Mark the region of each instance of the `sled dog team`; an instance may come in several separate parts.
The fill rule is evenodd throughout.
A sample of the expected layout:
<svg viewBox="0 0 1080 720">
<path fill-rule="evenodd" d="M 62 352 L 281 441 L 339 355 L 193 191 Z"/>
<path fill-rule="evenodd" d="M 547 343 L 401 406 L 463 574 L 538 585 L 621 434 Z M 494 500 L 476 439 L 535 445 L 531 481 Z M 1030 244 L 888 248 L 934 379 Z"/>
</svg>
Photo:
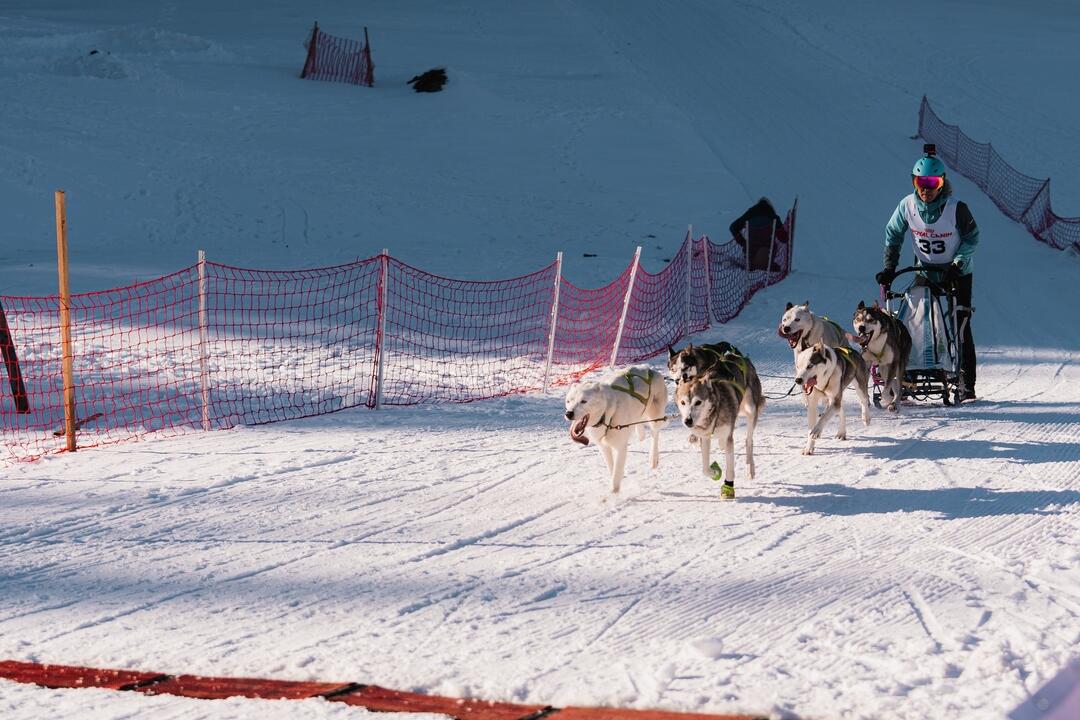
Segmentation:
<svg viewBox="0 0 1080 720">
<path fill-rule="evenodd" d="M 793 348 L 795 381 L 802 389 L 807 411 L 808 433 L 802 454 L 813 455 L 815 443 L 834 414 L 839 415 L 838 439 L 846 439 L 846 421 L 842 400 L 845 389 L 853 388 L 859 398 L 863 423 L 870 424 L 868 385 L 870 368 L 876 364 L 882 386 L 882 402 L 889 411 L 897 412 L 911 340 L 906 327 L 881 308 L 860 302 L 852 318 L 853 333 L 845 332 L 838 324 L 810 311 L 808 302 L 798 306 L 788 302 L 776 332 Z M 681 422 L 690 432 L 689 442 L 699 445 L 703 474 L 725 481 L 722 497 L 734 498 L 734 425 L 740 415 L 746 419 L 745 453 L 748 477 L 754 478 L 753 433 L 766 401 L 752 360 L 727 342 L 674 349 L 669 347 L 668 374 L 675 384 L 675 402 Z M 619 492 L 632 431 L 641 439 L 651 432 L 650 468 L 659 466 L 659 431 L 669 418 L 665 415 L 668 399 L 664 376 L 645 365 L 619 369 L 597 380 L 574 383 L 565 397 L 565 418 L 570 421 L 570 438 L 584 445 L 596 443 L 610 473 L 613 493 Z M 721 474 L 716 463 L 710 463 L 711 440 L 715 437 L 724 449 L 725 463 Z"/>
</svg>

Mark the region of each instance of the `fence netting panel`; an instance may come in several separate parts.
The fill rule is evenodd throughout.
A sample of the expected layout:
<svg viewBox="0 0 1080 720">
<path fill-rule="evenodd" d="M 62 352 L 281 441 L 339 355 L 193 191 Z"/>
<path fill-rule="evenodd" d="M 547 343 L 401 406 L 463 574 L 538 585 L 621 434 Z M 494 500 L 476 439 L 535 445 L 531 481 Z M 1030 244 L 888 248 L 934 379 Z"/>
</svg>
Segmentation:
<svg viewBox="0 0 1080 720">
<path fill-rule="evenodd" d="M 257 271 L 207 263 L 207 364 L 211 424 L 216 427 L 259 424 L 316 415 L 361 405 L 373 406 L 380 261 L 376 258 L 341 266 L 303 271 Z"/>
<path fill-rule="evenodd" d="M 300 78 L 343 82 L 371 87 L 373 83 L 373 64 L 369 47 L 366 42 L 329 35 L 316 26 L 304 45 L 308 52 Z"/>
<path fill-rule="evenodd" d="M 372 402 L 378 261 L 323 270 L 276 272 L 241 270 L 206 262 L 202 284 L 197 265 L 161 279 L 122 288 L 71 296 L 73 379 L 80 448 L 131 440 L 153 432 L 165 437 L 190 430 L 250 425 L 315 415 Z M 4 445 L 16 458 L 34 458 L 66 447 L 58 296 L 43 298 L 2 298 L 25 386 L 30 413 L 18 413 L 8 393 L 0 401 Z"/>
<path fill-rule="evenodd" d="M 660 273 L 651 274 L 639 268 L 630 298 L 616 362 L 620 364 L 637 362 L 656 355 L 658 348 L 664 349 L 686 335 L 708 328 L 708 319 L 705 314 L 704 287 L 698 287 L 696 296 L 691 269 L 693 242 L 688 236 L 675 255 Z"/>
<path fill-rule="evenodd" d="M 632 274 L 632 266 L 628 266 L 612 283 L 597 289 L 581 289 L 564 279 L 561 284 L 552 368 L 558 368 L 558 384 L 575 379 L 588 372 L 609 363 L 614 350 L 619 321 Z"/>
<path fill-rule="evenodd" d="M 919 110 L 919 136 L 937 145 L 938 153 L 950 167 L 976 183 L 1009 218 L 1024 225 L 1035 238 L 1057 249 L 1071 248 L 1080 252 L 1080 217 L 1067 218 L 1057 215 L 1050 205 L 1050 179 L 1032 177 L 1014 168 L 988 143 L 978 143 L 964 134 L 958 126 L 946 124 L 937 116 L 924 95 Z"/>
<path fill-rule="evenodd" d="M 197 273 L 193 267 L 156 280 L 103 292 L 73 295 L 70 299 L 71 337 L 73 350 L 72 373 L 80 447 L 112 443 L 179 426 L 188 427 L 200 413 L 198 379 L 198 331 L 194 318 L 197 313 Z M 40 298 L 2 298 L 27 394 L 29 413 L 14 413 L 10 396 L 0 400 L 4 422 L 4 443 L 18 457 L 36 457 L 66 447 L 59 296 Z"/>
<path fill-rule="evenodd" d="M 468 401 L 542 388 L 556 275 L 555 263 L 535 273 L 520 278 L 490 282 L 464 281 L 437 276 L 389 259 L 383 358 L 383 403 L 391 405 Z"/>
</svg>

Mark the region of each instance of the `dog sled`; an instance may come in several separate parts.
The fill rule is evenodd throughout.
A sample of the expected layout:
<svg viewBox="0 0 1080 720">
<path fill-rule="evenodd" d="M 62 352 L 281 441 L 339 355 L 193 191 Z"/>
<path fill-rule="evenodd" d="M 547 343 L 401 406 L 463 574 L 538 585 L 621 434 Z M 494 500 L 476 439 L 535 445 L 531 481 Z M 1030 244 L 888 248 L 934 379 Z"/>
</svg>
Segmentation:
<svg viewBox="0 0 1080 720">
<path fill-rule="evenodd" d="M 902 384 L 902 398 L 923 401 L 940 398 L 945 406 L 959 404 L 966 390 L 960 370 L 963 353 L 964 330 L 970 319 L 971 309 L 958 305 L 955 289 L 952 283 L 938 284 L 921 275 L 915 275 L 913 281 L 902 291 L 894 292 L 891 285 L 883 289 L 886 310 L 906 326 L 911 336 L 912 346 Z M 873 382 L 873 402 L 880 408 L 882 382 L 874 366 L 872 370 Z M 897 276 L 922 270 L 944 270 L 947 266 L 925 265 L 921 268 L 907 267 L 896 272 Z"/>
</svg>

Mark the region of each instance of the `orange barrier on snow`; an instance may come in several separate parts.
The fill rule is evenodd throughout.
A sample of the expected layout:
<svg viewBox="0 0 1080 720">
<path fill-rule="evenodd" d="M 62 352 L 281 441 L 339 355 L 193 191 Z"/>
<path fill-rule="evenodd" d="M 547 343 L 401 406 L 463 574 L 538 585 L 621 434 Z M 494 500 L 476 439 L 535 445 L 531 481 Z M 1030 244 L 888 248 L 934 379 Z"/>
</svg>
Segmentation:
<svg viewBox="0 0 1080 720">
<path fill-rule="evenodd" d="M 547 717 L 552 708 L 539 705 L 523 705 L 474 699 L 461 699 L 397 691 L 373 685 L 365 685 L 352 692 L 326 698 L 330 700 L 363 707 L 373 711 L 388 712 L 438 713 L 465 720 L 521 720 L 525 718 Z"/>
<path fill-rule="evenodd" d="M 139 692 L 152 695 L 166 694 L 201 699 L 222 699 L 236 696 L 261 699 L 306 699 L 351 689 L 353 685 L 349 683 L 334 683 L 270 680 L 247 678 L 219 678 L 188 675 L 180 675 L 175 677 L 165 676 L 159 682 L 133 689 Z"/>
<path fill-rule="evenodd" d="M 650 710 L 630 710 L 611 708 L 570 707 L 563 709 L 540 705 L 529 705 L 471 699 L 461 699 L 392 690 L 378 686 L 344 682 L 334 683 L 210 677 L 70 666 L 9 661 L 0 661 L 0 678 L 52 688 L 102 688 L 158 695 L 165 694 L 202 699 L 220 699 L 236 696 L 263 699 L 295 699 L 322 698 L 380 712 L 440 713 L 459 720 L 539 720 L 549 718 L 560 720 L 762 720 L 755 716 L 716 715 Z"/>
<path fill-rule="evenodd" d="M 0 666 L 0 677 L 17 682 L 30 683 L 52 688 L 99 688 L 119 690 L 129 690 L 168 677 L 163 674 L 123 670 L 101 669 L 82 667 L 28 663 L 13 661 L 1 661 Z"/>
</svg>

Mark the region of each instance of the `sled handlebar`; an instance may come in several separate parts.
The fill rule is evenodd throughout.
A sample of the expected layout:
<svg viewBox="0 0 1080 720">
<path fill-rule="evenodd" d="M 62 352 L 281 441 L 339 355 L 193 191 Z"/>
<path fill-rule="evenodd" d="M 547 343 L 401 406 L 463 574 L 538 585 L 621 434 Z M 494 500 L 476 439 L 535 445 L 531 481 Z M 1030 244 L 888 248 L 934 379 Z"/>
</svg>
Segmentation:
<svg viewBox="0 0 1080 720">
<path fill-rule="evenodd" d="M 884 294 L 887 299 L 895 299 L 903 297 L 905 293 L 897 293 L 892 291 L 892 284 L 898 276 L 911 272 L 940 271 L 945 271 L 949 266 L 948 262 L 945 264 L 925 264 L 921 266 L 908 266 L 895 271 L 893 279 L 888 285 L 883 285 Z M 935 293 L 944 295 L 948 295 L 952 294 L 952 289 L 937 283 L 922 275 L 920 280 Z"/>
</svg>

